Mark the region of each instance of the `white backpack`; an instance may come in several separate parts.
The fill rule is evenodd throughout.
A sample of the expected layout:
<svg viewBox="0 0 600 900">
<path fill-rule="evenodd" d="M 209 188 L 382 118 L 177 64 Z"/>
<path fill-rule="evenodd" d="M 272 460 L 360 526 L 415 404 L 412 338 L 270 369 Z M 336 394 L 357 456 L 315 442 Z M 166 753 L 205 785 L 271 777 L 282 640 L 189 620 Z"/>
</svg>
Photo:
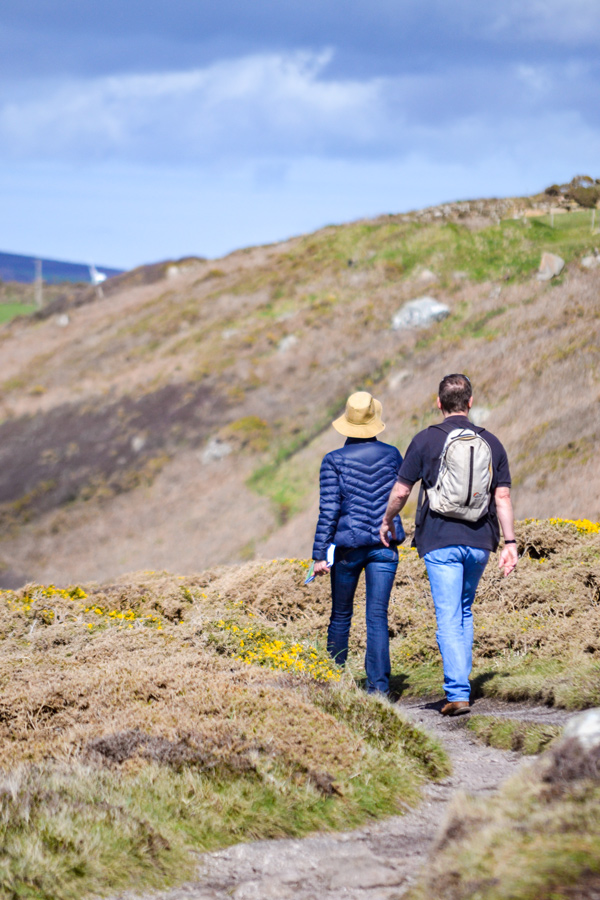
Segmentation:
<svg viewBox="0 0 600 900">
<path fill-rule="evenodd" d="M 448 433 L 441 455 L 439 473 L 435 486 L 426 490 L 430 509 L 445 516 L 468 521 L 478 521 L 488 510 L 493 471 L 491 450 L 489 444 L 480 434 L 466 428 L 456 428 Z"/>
</svg>

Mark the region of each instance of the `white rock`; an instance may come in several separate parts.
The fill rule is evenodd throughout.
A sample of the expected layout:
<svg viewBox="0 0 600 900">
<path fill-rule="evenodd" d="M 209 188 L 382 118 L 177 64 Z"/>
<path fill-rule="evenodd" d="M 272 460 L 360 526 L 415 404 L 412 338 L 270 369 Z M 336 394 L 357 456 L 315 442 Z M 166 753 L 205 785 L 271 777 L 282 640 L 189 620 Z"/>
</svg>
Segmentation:
<svg viewBox="0 0 600 900">
<path fill-rule="evenodd" d="M 279 343 L 278 346 L 278 353 L 286 353 L 300 342 L 297 336 L 293 334 L 285 336 Z"/>
<path fill-rule="evenodd" d="M 435 322 L 445 319 L 450 313 L 450 308 L 431 297 L 426 296 L 416 299 L 407 303 L 397 312 L 392 321 L 392 330 L 401 330 L 407 328 L 418 328 L 425 327 Z"/>
<path fill-rule="evenodd" d="M 192 264 L 188 263 L 189 264 L 172 264 L 167 267 L 165 274 L 168 279 L 174 279 L 189 272 L 195 267 L 193 263 Z"/>
<path fill-rule="evenodd" d="M 428 269 L 425 269 L 417 276 L 417 280 L 421 282 L 426 283 L 437 281 L 437 275 L 432 271 Z"/>
<path fill-rule="evenodd" d="M 469 417 L 475 426 L 483 426 L 485 422 L 489 419 L 491 412 L 488 408 L 481 406 L 473 406 L 470 411 Z"/>
<path fill-rule="evenodd" d="M 541 281 L 548 281 L 560 274 L 566 262 L 559 256 L 545 251 L 542 255 L 538 272 L 537 279 Z"/>
<path fill-rule="evenodd" d="M 581 259 L 581 265 L 585 268 L 590 269 L 600 267 L 600 257 L 596 256 L 587 256 Z"/>
<path fill-rule="evenodd" d="M 410 370 L 401 370 L 396 372 L 391 373 L 388 378 L 388 384 L 390 389 L 394 390 L 400 386 L 405 380 L 409 378 L 411 374 Z"/>
<path fill-rule="evenodd" d="M 56 317 L 56 322 L 59 327 L 66 327 L 69 325 L 70 321 L 68 314 L 61 314 Z"/>
<path fill-rule="evenodd" d="M 132 437 L 130 444 L 131 444 L 131 448 L 134 453 L 138 453 L 142 450 L 146 443 L 146 438 L 142 435 L 136 435 Z"/>
<path fill-rule="evenodd" d="M 600 708 L 595 708 L 576 715 L 571 718 L 566 725 L 563 732 L 564 738 L 573 738 L 577 740 L 585 751 L 589 751 L 600 745 Z"/>
<path fill-rule="evenodd" d="M 239 333 L 239 329 L 234 328 L 230 328 L 222 331 L 222 338 L 225 340 L 229 340 L 235 336 Z"/>
<path fill-rule="evenodd" d="M 229 444 L 216 438 L 212 438 L 208 443 L 202 453 L 202 463 L 208 463 L 222 459 L 229 455 L 234 448 Z"/>
</svg>

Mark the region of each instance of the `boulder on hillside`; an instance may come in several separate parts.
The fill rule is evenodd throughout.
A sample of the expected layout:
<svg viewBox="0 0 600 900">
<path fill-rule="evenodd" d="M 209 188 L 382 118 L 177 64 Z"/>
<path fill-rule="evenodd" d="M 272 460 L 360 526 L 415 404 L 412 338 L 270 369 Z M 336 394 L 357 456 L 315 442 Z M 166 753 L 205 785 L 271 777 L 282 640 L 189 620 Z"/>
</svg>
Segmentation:
<svg viewBox="0 0 600 900">
<path fill-rule="evenodd" d="M 564 267 L 565 261 L 558 255 L 548 252 L 544 252 L 542 255 L 537 277 L 541 281 L 548 281 L 560 274 Z"/>
<path fill-rule="evenodd" d="M 577 740 L 584 750 L 588 751 L 600 746 L 600 708 L 593 708 L 572 717 L 564 728 L 563 735 L 564 739 L 573 739 Z"/>
<path fill-rule="evenodd" d="M 424 296 L 411 301 L 407 303 L 397 312 L 392 321 L 392 330 L 400 330 L 408 328 L 418 328 L 425 327 L 435 322 L 441 321 L 447 317 L 450 313 L 449 307 L 432 297 Z"/>
<path fill-rule="evenodd" d="M 581 264 L 584 268 L 591 269 L 595 268 L 600 267 L 600 255 L 589 255 L 581 259 Z"/>
<path fill-rule="evenodd" d="M 417 280 L 422 283 L 430 283 L 438 280 L 438 276 L 431 270 L 426 268 L 421 271 L 417 276 Z"/>
<path fill-rule="evenodd" d="M 217 437 L 213 437 L 207 444 L 204 449 L 201 456 L 202 462 L 206 464 L 220 460 L 226 457 L 232 452 L 233 448 L 229 443 L 221 440 Z"/>
<path fill-rule="evenodd" d="M 299 338 L 295 334 L 291 334 L 282 338 L 278 345 L 278 353 L 286 353 L 294 347 L 299 343 Z"/>
</svg>

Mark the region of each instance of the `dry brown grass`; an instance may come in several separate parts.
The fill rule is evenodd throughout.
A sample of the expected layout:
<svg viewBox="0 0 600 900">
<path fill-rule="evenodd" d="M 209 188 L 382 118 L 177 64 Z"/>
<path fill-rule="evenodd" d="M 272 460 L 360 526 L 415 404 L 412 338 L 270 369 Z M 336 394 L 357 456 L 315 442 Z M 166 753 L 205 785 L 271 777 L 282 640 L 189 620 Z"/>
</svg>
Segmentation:
<svg viewBox="0 0 600 900">
<path fill-rule="evenodd" d="M 3 688 L 0 710 L 0 767 L 6 768 L 25 761 L 36 762 L 50 757 L 64 761 L 98 748 L 97 740 L 108 734 L 146 733 L 174 744 L 183 741 L 206 756 L 206 765 L 236 765 L 254 753 L 268 753 L 305 772 L 346 771 L 360 750 L 358 742 L 344 725 L 314 707 L 292 681 L 267 670 L 250 668 L 214 653 L 206 643 L 207 635 L 202 626 L 202 605 L 196 586 L 165 577 L 99 590 L 80 601 L 57 597 L 22 603 L 19 599 L 4 607 L 1 627 L 4 634 L 1 681 Z M 87 608 L 136 612 L 133 620 L 100 616 Z M 144 745 L 132 746 L 131 757 L 144 754 Z M 193 606 L 192 622 L 179 624 Z M 205 610 L 214 616 L 215 607 L 212 603 Z"/>
<path fill-rule="evenodd" d="M 474 607 L 475 623 L 474 663 L 475 691 L 514 700 L 536 698 L 542 701 L 575 708 L 600 703 L 600 538 L 597 532 L 580 532 L 575 525 L 543 522 L 519 522 L 517 531 L 520 561 L 516 572 L 505 580 L 492 556 L 481 583 Z M 308 588 L 301 587 L 293 565 L 288 568 L 276 563 L 249 563 L 239 569 L 224 570 L 206 589 L 209 597 L 225 596 L 276 625 L 304 638 L 324 638 L 330 607 L 328 579 L 319 579 Z M 435 619 L 425 567 L 414 550 L 400 548 L 400 561 L 390 604 L 389 624 L 395 686 L 402 692 L 439 693 L 441 689 L 439 655 L 435 638 Z M 354 669 L 360 671 L 366 638 L 364 607 L 364 584 L 361 580 L 357 594 L 351 641 Z"/>
<path fill-rule="evenodd" d="M 304 587 L 305 561 L 291 559 L 217 568 L 189 579 L 151 572 L 123 578 L 118 584 L 63 590 L 34 586 L 0 595 L 0 769 L 5 773 L 0 790 L 0 837 L 9 850 L 0 863 L 0 884 L 15 897 L 74 897 L 135 878 L 156 885 L 189 873 L 189 846 L 212 847 L 247 838 L 306 833 L 317 828 L 352 827 L 370 816 L 386 815 L 415 800 L 422 780 L 448 771 L 438 746 L 400 718 L 391 704 L 371 699 L 355 688 L 352 674 L 359 678 L 364 637 L 364 595 L 359 589 L 349 670 L 338 684 L 327 673 L 338 674 L 322 648 L 329 609 L 329 588 L 325 579 Z M 491 695 L 577 707 L 598 703 L 600 547 L 597 533 L 565 523 L 528 522 L 517 525 L 521 561 L 516 574 L 505 580 L 489 565 L 476 604 L 476 688 Z M 389 618 L 397 689 L 430 694 L 441 686 L 433 613 L 424 567 L 414 551 L 402 550 Z M 574 781 L 555 809 L 571 816 L 578 789 Z M 527 814 L 539 820 L 540 788 L 533 786 Z M 249 652 L 267 646 L 262 666 L 248 665 Z M 466 819 L 481 822 L 489 814 L 477 812 Z M 568 765 L 556 756 L 564 780 Z M 501 809 L 502 834 L 506 833 L 506 810 Z M 583 831 L 591 824 L 586 805 Z"/>
<path fill-rule="evenodd" d="M 247 615 L 234 600 L 210 588 L 224 574 L 218 570 L 189 580 L 148 571 L 122 580 L 119 584 L 62 590 L 38 585 L 0 594 L 0 689 L 0 891 L 14 898 L 70 898 L 138 884 L 158 886 L 186 877 L 194 870 L 192 850 L 211 849 L 239 840 L 304 834 L 317 829 L 350 828 L 367 819 L 388 815 L 416 802 L 423 780 L 446 775 L 449 767 L 439 745 L 400 717 L 389 703 L 367 697 L 348 678 L 337 684 L 323 650 L 293 644 L 263 617 Z M 250 639 L 247 622 L 278 644 L 263 666 L 252 666 L 240 660 L 239 633 Z M 313 669 L 299 667 L 299 655 L 321 662 Z M 293 581 L 303 568 L 282 564 Z M 228 632 L 225 622 L 238 624 Z"/>
</svg>

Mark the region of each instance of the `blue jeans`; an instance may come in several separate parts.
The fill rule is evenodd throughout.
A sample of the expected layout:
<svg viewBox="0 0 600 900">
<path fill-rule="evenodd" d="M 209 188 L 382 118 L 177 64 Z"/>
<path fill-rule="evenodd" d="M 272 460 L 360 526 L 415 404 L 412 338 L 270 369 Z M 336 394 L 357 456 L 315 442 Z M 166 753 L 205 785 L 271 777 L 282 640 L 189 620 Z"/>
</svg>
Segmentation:
<svg viewBox="0 0 600 900">
<path fill-rule="evenodd" d="M 331 572 L 332 610 L 328 631 L 327 650 L 339 665 L 345 665 L 348 652 L 348 642 L 353 609 L 353 599 L 361 572 L 365 569 L 366 589 L 366 611 L 367 641 L 365 663 L 368 692 L 388 692 L 390 671 L 388 619 L 388 604 L 398 564 L 398 554 L 396 549 L 376 545 L 356 548 L 337 548 Z"/>
<path fill-rule="evenodd" d="M 436 636 L 443 663 L 445 693 L 449 701 L 468 701 L 470 697 L 469 678 L 472 666 L 473 620 L 471 608 L 478 584 L 489 558 L 489 551 L 461 545 L 454 545 L 426 553 L 424 559 L 429 578 L 432 596 L 436 612 L 437 626 Z"/>
</svg>

